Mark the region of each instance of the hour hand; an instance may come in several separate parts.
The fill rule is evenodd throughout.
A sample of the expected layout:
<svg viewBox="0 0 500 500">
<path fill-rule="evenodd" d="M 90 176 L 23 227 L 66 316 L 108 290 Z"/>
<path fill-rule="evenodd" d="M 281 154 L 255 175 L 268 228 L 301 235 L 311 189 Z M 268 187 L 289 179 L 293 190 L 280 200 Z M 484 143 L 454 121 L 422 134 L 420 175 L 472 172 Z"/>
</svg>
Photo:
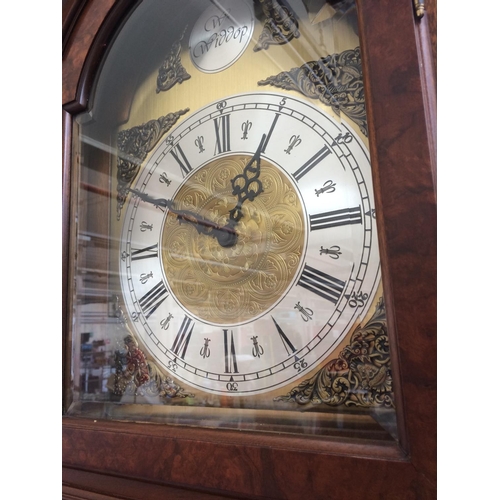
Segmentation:
<svg viewBox="0 0 500 500">
<path fill-rule="evenodd" d="M 188 223 L 194 226 L 198 233 L 207 235 L 215 238 L 222 247 L 230 247 L 235 245 L 237 241 L 237 234 L 234 228 L 228 225 L 222 226 L 200 215 L 188 210 L 178 210 L 171 208 L 168 210 L 177 215 L 178 223 Z"/>
<path fill-rule="evenodd" d="M 257 196 L 263 192 L 263 188 L 262 183 L 259 178 L 260 174 L 261 162 L 260 156 L 266 139 L 266 134 L 264 134 L 258 148 L 253 156 L 244 169 L 242 174 L 235 176 L 231 181 L 233 189 L 232 194 L 238 197 L 238 201 L 235 207 L 229 213 L 230 225 L 235 225 L 242 218 L 243 214 L 241 209 L 244 202 L 248 200 L 253 201 Z"/>
<path fill-rule="evenodd" d="M 237 234 L 233 227 L 227 226 L 222 226 L 194 212 L 187 210 L 180 210 L 175 208 L 172 200 L 154 198 L 145 193 L 132 189 L 128 190 L 133 193 L 143 200 L 156 206 L 164 208 L 168 208 L 170 212 L 176 215 L 179 223 L 188 223 L 194 226 L 198 233 L 207 235 L 216 238 L 221 246 L 226 247 L 234 246 L 237 241 Z"/>
<path fill-rule="evenodd" d="M 159 199 L 151 197 L 147 194 L 131 188 L 129 188 L 128 191 L 134 194 L 144 201 L 152 204 L 159 207 L 163 208 L 167 208 L 172 210 L 173 206 L 172 200 L 162 199 L 164 198 L 159 198 Z"/>
</svg>

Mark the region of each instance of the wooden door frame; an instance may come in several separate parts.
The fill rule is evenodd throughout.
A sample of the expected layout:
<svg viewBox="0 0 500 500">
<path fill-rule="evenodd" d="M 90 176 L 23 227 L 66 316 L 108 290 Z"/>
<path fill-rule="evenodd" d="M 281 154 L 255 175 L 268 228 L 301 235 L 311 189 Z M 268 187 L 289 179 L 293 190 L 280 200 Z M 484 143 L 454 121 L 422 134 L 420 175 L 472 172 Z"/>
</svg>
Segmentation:
<svg viewBox="0 0 500 500">
<path fill-rule="evenodd" d="M 436 497 L 436 199 L 435 78 L 432 42 L 426 19 L 415 20 L 412 0 L 357 0 L 372 162 L 382 265 L 400 437 L 399 442 L 377 445 L 362 442 L 324 441 L 317 438 L 177 427 L 166 425 L 101 421 L 63 416 L 63 498 L 165 498 L 191 498 L 194 490 L 199 497 L 264 498 L 350 498 L 423 499 Z M 72 117 L 85 109 L 103 56 L 115 33 L 115 28 L 137 2 L 133 0 L 67 0 L 63 5 L 63 248 L 63 344 L 65 380 L 69 378 L 68 315 L 68 296 L 71 147 Z"/>
</svg>

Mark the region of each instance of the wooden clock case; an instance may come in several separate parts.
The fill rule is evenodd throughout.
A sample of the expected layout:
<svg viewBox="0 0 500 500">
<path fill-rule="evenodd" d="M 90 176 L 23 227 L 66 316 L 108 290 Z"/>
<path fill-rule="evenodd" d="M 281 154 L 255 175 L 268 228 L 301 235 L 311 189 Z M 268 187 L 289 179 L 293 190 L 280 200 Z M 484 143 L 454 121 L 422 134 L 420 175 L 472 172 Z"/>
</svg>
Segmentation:
<svg viewBox="0 0 500 500">
<path fill-rule="evenodd" d="M 435 6 L 432 2 L 422 20 L 417 18 L 412 0 L 357 0 L 372 162 L 389 332 L 391 343 L 399 435 L 397 442 L 374 444 L 362 441 L 327 441 L 312 437 L 182 427 L 115 421 L 104 421 L 63 416 L 63 499 L 75 499 L 242 498 L 305 499 L 427 499 L 436 497 L 436 201 Z M 69 274 L 72 118 L 87 108 L 89 97 L 100 63 L 117 29 L 137 2 L 130 0 L 65 0 L 63 6 L 63 324 L 64 381 L 66 385 L 70 368 L 69 343 Z"/>
</svg>

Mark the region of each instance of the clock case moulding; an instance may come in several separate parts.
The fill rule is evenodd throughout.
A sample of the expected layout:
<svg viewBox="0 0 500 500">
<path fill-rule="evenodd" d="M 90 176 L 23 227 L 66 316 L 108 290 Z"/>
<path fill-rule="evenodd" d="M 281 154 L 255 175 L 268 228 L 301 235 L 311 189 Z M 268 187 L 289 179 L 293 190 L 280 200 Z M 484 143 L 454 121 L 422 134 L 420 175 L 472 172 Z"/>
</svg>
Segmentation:
<svg viewBox="0 0 500 500">
<path fill-rule="evenodd" d="M 373 470 L 382 470 L 386 479 L 398 471 L 398 479 L 391 488 L 395 491 L 404 484 L 411 485 L 410 491 L 432 492 L 434 442 L 432 433 L 419 434 L 425 421 L 433 429 L 435 392 L 433 383 L 435 346 L 433 338 L 435 266 L 435 226 L 431 223 L 419 231 L 418 239 L 411 230 L 415 212 L 428 221 L 435 221 L 434 173 L 435 161 L 431 147 L 415 147 L 414 136 L 421 137 L 421 144 L 432 146 L 433 142 L 424 118 L 432 117 L 432 62 L 424 49 L 425 72 L 421 74 L 416 63 L 422 59 L 421 47 L 426 40 L 426 24 L 412 25 L 407 8 L 398 6 L 391 21 L 382 19 L 368 2 L 357 3 L 359 8 L 369 111 L 368 129 L 373 140 L 371 146 L 372 162 L 375 173 L 376 193 L 382 209 L 378 222 L 381 233 L 382 260 L 388 285 L 388 332 L 395 347 L 393 359 L 396 365 L 395 390 L 397 403 L 401 409 L 399 420 L 399 444 L 386 446 L 351 443 L 321 443 L 312 438 L 284 438 L 225 433 L 221 443 L 215 444 L 222 436 L 213 430 L 197 429 L 191 435 L 199 445 L 197 455 L 218 450 L 223 456 L 236 446 L 240 453 L 259 442 L 283 458 L 293 449 L 299 449 L 297 456 L 305 471 L 312 468 L 304 464 L 317 452 L 326 453 L 330 466 L 339 460 L 338 454 L 344 455 L 343 469 L 362 471 L 367 462 L 362 457 L 378 458 Z M 180 444 L 181 454 L 189 453 L 188 435 L 181 428 L 154 427 L 116 422 L 102 422 L 92 426 L 84 420 L 65 417 L 64 422 L 63 457 L 65 464 L 75 470 L 98 470 L 102 473 L 121 476 L 127 471 L 145 480 L 227 491 L 248 495 L 259 495 L 258 481 L 250 488 L 241 484 L 231 485 L 211 468 L 202 481 L 194 480 L 186 470 L 179 475 L 141 471 L 136 458 L 117 468 L 105 462 L 98 465 L 91 456 L 99 456 L 99 446 L 89 444 L 97 436 L 108 436 L 108 444 L 117 450 L 126 445 L 128 438 L 120 439 L 118 433 L 148 436 L 157 442 L 157 453 L 174 440 Z M 64 135 L 69 139 L 71 135 L 71 116 L 85 110 L 92 82 L 96 75 L 100 59 L 112 33 L 111 27 L 126 14 L 134 2 L 122 2 L 111 8 L 112 1 L 98 5 L 89 1 L 86 5 L 74 6 L 75 17 L 72 39 L 66 38 L 66 61 L 74 61 L 79 53 L 88 55 L 83 66 L 63 64 Z M 398 48 L 380 65 L 380 55 L 389 39 L 395 17 L 411 35 L 404 46 L 415 65 L 413 71 L 401 66 L 402 49 Z M 66 166 L 64 170 L 64 214 L 67 228 L 69 220 L 69 189 L 70 141 L 63 151 Z M 421 97 L 408 100 L 394 92 L 394 81 L 398 81 L 404 90 L 414 89 Z M 410 111 L 417 120 L 410 138 L 401 123 L 405 123 Z M 91 453 L 83 460 L 68 445 L 79 439 L 81 449 Z M 399 165 L 401 156 L 407 158 L 407 168 L 413 165 L 411 178 L 403 173 Z M 398 137 L 397 145 L 381 146 L 382 137 Z M 406 196 L 404 205 L 391 195 L 403 191 L 414 195 Z M 266 482 L 266 487 L 279 488 L 280 481 L 274 473 L 272 480 Z M 419 311 L 406 305 L 416 296 L 421 307 Z M 69 231 L 64 231 L 64 248 L 69 249 Z M 400 99 L 400 106 L 381 106 L 384 99 L 396 104 Z M 424 364 L 427 382 L 415 385 L 414 380 L 422 381 Z M 109 9 L 109 15 L 98 32 L 97 27 Z M 81 481 L 84 475 L 73 474 L 73 481 Z M 420 186 L 418 196 L 412 188 L 415 184 Z M 390 2 L 384 2 L 385 8 L 395 8 Z M 307 492 L 308 480 L 300 486 Z M 321 481 L 316 481 L 320 491 L 324 488 Z M 412 463 L 416 467 L 410 472 L 407 466 Z M 62 262 L 67 270 L 67 258 Z M 66 356 L 66 374 L 69 369 Z M 431 444 L 425 449 L 424 442 Z"/>
</svg>

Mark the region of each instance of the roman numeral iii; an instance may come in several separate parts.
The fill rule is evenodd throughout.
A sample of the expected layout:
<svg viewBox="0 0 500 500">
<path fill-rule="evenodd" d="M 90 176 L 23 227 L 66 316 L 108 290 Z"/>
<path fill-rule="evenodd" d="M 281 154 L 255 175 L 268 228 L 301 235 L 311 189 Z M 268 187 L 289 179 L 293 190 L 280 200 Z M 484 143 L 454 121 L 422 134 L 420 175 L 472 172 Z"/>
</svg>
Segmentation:
<svg viewBox="0 0 500 500">
<path fill-rule="evenodd" d="M 354 207 L 321 213 L 320 214 L 310 215 L 310 221 L 311 231 L 321 229 L 346 225 L 358 224 L 362 224 L 361 209 L 359 205 L 358 207 Z"/>
</svg>

